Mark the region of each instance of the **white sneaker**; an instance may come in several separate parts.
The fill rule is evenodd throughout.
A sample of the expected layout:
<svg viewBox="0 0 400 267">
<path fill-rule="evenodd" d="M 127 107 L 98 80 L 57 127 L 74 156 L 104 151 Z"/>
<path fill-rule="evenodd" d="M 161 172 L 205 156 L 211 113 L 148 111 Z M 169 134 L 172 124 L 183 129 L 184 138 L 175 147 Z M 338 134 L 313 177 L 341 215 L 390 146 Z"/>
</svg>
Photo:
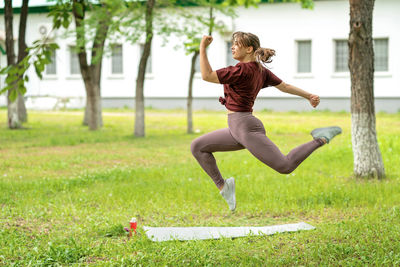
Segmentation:
<svg viewBox="0 0 400 267">
<path fill-rule="evenodd" d="M 226 201 L 231 211 L 234 211 L 236 207 L 235 188 L 235 180 L 233 177 L 226 180 L 223 189 L 219 192 Z"/>
<path fill-rule="evenodd" d="M 332 127 L 318 128 L 314 129 L 311 133 L 314 139 L 320 138 L 324 138 L 326 141 L 326 143 L 328 143 L 337 135 L 341 133 L 342 133 L 342 129 L 340 127 L 336 126 L 330 126 Z"/>
</svg>

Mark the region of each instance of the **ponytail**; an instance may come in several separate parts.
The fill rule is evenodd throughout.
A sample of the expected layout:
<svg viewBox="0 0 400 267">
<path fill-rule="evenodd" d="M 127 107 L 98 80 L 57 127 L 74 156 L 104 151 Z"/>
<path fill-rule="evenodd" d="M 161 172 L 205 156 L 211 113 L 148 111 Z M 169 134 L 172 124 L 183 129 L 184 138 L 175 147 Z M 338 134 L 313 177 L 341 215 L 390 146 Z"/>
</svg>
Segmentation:
<svg viewBox="0 0 400 267">
<path fill-rule="evenodd" d="M 255 52 L 254 54 L 258 63 L 263 65 L 267 63 L 271 63 L 272 61 L 272 56 L 275 56 L 275 50 L 272 49 L 259 47 Z"/>
</svg>

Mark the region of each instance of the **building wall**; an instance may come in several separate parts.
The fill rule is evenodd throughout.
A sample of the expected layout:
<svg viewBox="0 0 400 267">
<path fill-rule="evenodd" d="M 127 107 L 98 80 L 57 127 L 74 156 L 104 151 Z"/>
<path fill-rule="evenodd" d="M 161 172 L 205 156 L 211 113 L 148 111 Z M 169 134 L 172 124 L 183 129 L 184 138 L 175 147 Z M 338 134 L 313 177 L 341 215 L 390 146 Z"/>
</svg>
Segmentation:
<svg viewBox="0 0 400 267">
<path fill-rule="evenodd" d="M 225 21 L 232 31 L 246 31 L 254 33 L 260 37 L 261 46 L 276 49 L 276 56 L 268 68 L 284 81 L 319 95 L 322 99 L 321 108 L 335 110 L 349 110 L 350 76 L 348 72 L 338 73 L 334 72 L 335 48 L 335 39 L 347 39 L 349 32 L 349 5 L 347 0 L 316 1 L 314 10 L 303 9 L 296 3 L 261 4 L 259 8 L 237 9 L 238 17 L 233 20 L 221 17 L 216 19 Z M 182 41 L 172 37 L 169 43 L 162 47 L 162 37 L 156 36 L 153 41 L 152 50 L 152 59 L 153 73 L 146 75 L 145 90 L 146 104 L 154 107 L 167 108 L 184 107 L 187 93 L 191 56 L 173 48 Z M 375 73 L 375 95 L 378 102 L 387 104 L 377 104 L 377 109 L 396 113 L 400 108 L 400 51 L 395 47 L 400 47 L 400 15 L 400 0 L 375 0 L 373 38 L 389 38 L 389 70 L 385 72 Z M 45 76 L 43 80 L 38 79 L 31 69 L 27 95 L 27 106 L 31 108 L 52 108 L 63 103 L 68 107 L 80 107 L 84 105 L 85 91 L 80 75 L 69 75 L 69 55 L 68 46 L 75 44 L 72 38 L 63 39 L 59 31 L 57 41 L 61 47 L 57 52 L 57 76 Z M 123 75 L 111 75 L 111 57 L 104 57 L 102 75 L 102 87 L 103 105 L 108 106 L 123 106 L 134 98 L 138 65 L 140 57 L 139 45 L 123 42 Z M 305 101 L 283 93 L 273 87 L 261 90 L 255 109 L 298 110 L 312 109 Z M 202 81 L 199 74 L 195 75 L 194 86 L 195 108 L 207 107 L 214 109 L 222 109 L 217 99 L 223 92 L 222 86 Z M 209 59 L 213 70 L 227 66 L 226 41 L 230 40 L 230 35 L 225 36 L 215 35 L 213 42 L 208 50 Z M 297 58 L 297 47 L 295 43 L 299 40 L 312 40 L 312 72 L 307 74 L 296 74 Z M 34 42 L 40 35 L 38 30 L 39 24 L 51 25 L 51 20 L 44 14 L 30 14 L 27 32 L 27 43 Z M 17 36 L 18 24 L 18 14 L 14 22 L 15 36 Z M 2 54 L 0 61 L 2 68 L 6 61 L 6 57 Z M 0 29 L 4 29 L 4 17 L 0 21 Z M 6 103 L 3 95 L 0 99 L 0 105 Z M 0 80 L 0 86 L 4 85 L 4 76 Z"/>
</svg>

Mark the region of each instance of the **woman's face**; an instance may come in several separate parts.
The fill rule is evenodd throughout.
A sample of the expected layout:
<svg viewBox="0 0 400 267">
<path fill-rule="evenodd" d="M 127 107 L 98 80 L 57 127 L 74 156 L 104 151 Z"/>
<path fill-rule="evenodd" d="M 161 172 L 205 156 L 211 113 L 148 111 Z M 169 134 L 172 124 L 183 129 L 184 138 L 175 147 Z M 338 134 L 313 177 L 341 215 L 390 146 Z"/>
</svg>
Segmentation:
<svg viewBox="0 0 400 267">
<path fill-rule="evenodd" d="M 232 57 L 236 60 L 240 61 L 244 59 L 247 55 L 251 53 L 252 49 L 252 47 L 246 47 L 242 46 L 235 40 L 232 44 L 231 50 L 232 52 Z"/>
</svg>

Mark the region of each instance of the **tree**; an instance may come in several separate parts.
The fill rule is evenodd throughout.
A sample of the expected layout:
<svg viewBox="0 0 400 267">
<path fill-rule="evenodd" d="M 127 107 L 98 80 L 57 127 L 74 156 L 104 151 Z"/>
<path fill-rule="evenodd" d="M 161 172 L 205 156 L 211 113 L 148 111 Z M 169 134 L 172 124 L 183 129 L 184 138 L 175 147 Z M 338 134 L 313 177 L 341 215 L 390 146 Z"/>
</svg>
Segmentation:
<svg viewBox="0 0 400 267">
<path fill-rule="evenodd" d="M 140 59 L 137 77 L 136 84 L 135 107 L 136 111 L 135 114 L 135 118 L 134 135 L 137 137 L 145 137 L 145 123 L 144 116 L 145 118 L 144 109 L 144 85 L 145 75 L 147 63 L 151 50 L 151 45 L 153 38 L 153 12 L 155 4 L 155 0 L 147 0 L 146 4 L 145 17 L 145 42 L 143 51 Z"/>
<path fill-rule="evenodd" d="M 128 41 L 135 44 L 143 34 L 145 35 L 145 41 L 139 64 L 136 85 L 135 108 L 135 115 L 134 136 L 139 137 L 144 137 L 145 135 L 144 85 L 146 68 L 148 59 L 151 52 L 151 45 L 155 33 L 164 38 L 164 43 L 168 41 L 166 37 L 177 30 L 176 26 L 177 26 L 175 18 L 177 5 L 176 4 L 176 0 L 147 0 L 145 5 L 133 5 L 133 12 L 131 12 L 134 16 L 132 20 L 128 20 L 122 25 L 129 29 L 125 31 L 125 35 Z M 139 15 L 144 14 L 144 16 Z"/>
<path fill-rule="evenodd" d="M 24 0 L 22 4 L 20 19 L 20 23 L 18 45 L 18 58 L 16 63 L 15 60 L 14 42 L 13 31 L 13 17 L 12 0 L 6 0 L 4 8 L 5 13 L 6 37 L 6 42 L 7 64 L 10 69 L 20 63 L 26 55 L 26 46 L 25 41 L 26 23 L 28 12 L 28 0 Z M 13 90 L 7 90 L 8 121 L 8 127 L 11 129 L 17 129 L 22 127 L 21 123 L 27 120 L 26 110 L 23 98 L 24 91 L 21 95 L 18 89 L 18 85 L 23 78 L 23 73 L 7 73 L 6 83 Z"/>
<path fill-rule="evenodd" d="M 350 0 L 350 30 L 348 43 L 349 47 L 349 66 L 351 77 L 351 107 L 352 129 L 352 140 L 354 160 L 354 172 L 357 177 L 372 177 L 383 178 L 385 174 L 382 158 L 377 140 L 374 101 L 374 56 L 372 34 L 372 27 L 374 0 Z"/>
<path fill-rule="evenodd" d="M 98 130 L 102 125 L 101 98 L 101 76 L 102 60 L 104 53 L 106 40 L 110 34 L 110 27 L 115 31 L 118 27 L 113 24 L 119 24 L 119 18 L 115 19 L 116 15 L 124 15 L 124 1 L 120 0 L 106 1 L 108 0 L 101 0 L 97 2 L 85 0 L 62 1 L 58 0 L 49 15 L 53 17 L 53 27 L 56 29 L 63 28 L 68 29 L 70 25 L 72 15 L 75 24 L 74 35 L 75 33 L 76 51 L 78 57 L 80 69 L 84 84 L 86 93 L 86 103 L 84 119 L 84 124 L 89 126 L 89 130 Z M 87 49 L 91 52 L 90 63 Z M 90 16 L 88 16 L 87 12 L 90 12 Z"/>
<path fill-rule="evenodd" d="M 73 0 L 72 7 L 72 11 L 75 22 L 76 36 L 76 47 L 78 50 L 78 56 L 81 74 L 84 82 L 86 93 L 86 101 L 85 116 L 90 130 L 96 130 L 101 127 L 102 123 L 101 108 L 101 101 L 100 82 L 101 78 L 102 56 L 105 40 L 106 39 L 110 20 L 100 19 L 96 31 L 92 46 L 92 56 L 90 64 L 88 62 L 88 58 L 86 50 L 86 46 L 85 25 L 84 21 L 88 4 L 81 0 Z M 104 2 L 101 7 L 106 8 Z"/>
<path fill-rule="evenodd" d="M 18 57 L 17 62 L 20 63 L 27 55 L 27 46 L 25 41 L 26 25 L 28 13 L 28 4 L 29 0 L 23 0 L 20 16 L 19 34 L 18 45 Z M 22 123 L 27 121 L 27 112 L 23 96 L 19 93 L 17 101 L 18 101 L 18 113 L 19 119 Z M 22 75 L 18 78 L 21 79 L 23 78 Z"/>
<path fill-rule="evenodd" d="M 193 52 L 191 60 L 191 65 L 190 72 L 188 89 L 187 108 L 187 133 L 189 134 L 193 133 L 193 83 L 195 71 L 195 66 L 197 59 L 199 55 L 199 51 L 198 49 Z"/>
</svg>

